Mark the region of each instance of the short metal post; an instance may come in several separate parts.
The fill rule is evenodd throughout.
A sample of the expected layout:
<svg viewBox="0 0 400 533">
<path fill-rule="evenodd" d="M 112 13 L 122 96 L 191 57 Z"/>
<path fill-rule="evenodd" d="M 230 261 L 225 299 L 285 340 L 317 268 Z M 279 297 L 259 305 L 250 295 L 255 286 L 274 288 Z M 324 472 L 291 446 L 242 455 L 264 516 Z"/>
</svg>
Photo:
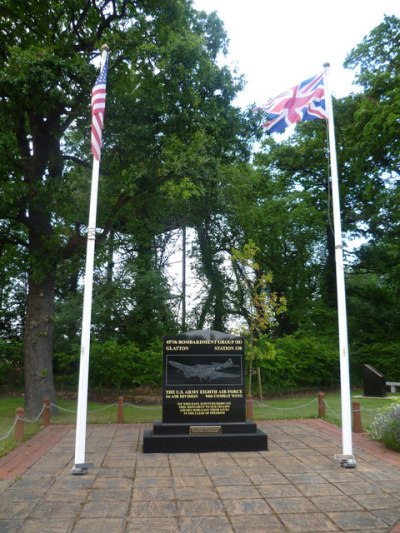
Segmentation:
<svg viewBox="0 0 400 533">
<path fill-rule="evenodd" d="M 319 392 L 317 397 L 318 405 L 318 417 L 321 418 L 325 418 L 325 393 L 321 392 Z"/>
<path fill-rule="evenodd" d="M 119 398 L 118 396 L 117 407 L 117 423 L 122 424 L 124 423 L 124 397 L 120 396 Z"/>
<path fill-rule="evenodd" d="M 246 398 L 246 416 L 247 420 L 254 420 L 253 405 L 253 396 L 250 394 L 248 394 Z"/>
<path fill-rule="evenodd" d="M 15 439 L 18 443 L 22 443 L 24 438 L 24 409 L 22 408 L 17 408 L 16 411 L 16 418 L 17 418 L 15 426 Z"/>
<path fill-rule="evenodd" d="M 360 403 L 358 402 L 352 402 L 353 426 L 353 432 L 358 433 L 362 433 L 361 409 Z"/>
<path fill-rule="evenodd" d="M 44 427 L 46 427 L 50 425 L 50 413 L 51 403 L 49 398 L 45 398 L 43 403 L 43 407 L 42 422 Z"/>
</svg>

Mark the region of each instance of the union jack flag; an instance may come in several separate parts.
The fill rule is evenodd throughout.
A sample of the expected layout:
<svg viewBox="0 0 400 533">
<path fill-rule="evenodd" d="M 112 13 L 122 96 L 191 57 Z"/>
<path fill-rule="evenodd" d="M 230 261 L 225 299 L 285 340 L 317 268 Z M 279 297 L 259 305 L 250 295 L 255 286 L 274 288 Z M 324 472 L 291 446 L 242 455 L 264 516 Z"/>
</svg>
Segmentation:
<svg viewBox="0 0 400 533">
<path fill-rule="evenodd" d="M 310 120 L 327 118 L 327 113 L 325 107 L 324 80 L 324 74 L 321 73 L 300 83 L 300 84 L 282 93 L 275 98 L 271 99 L 263 105 L 254 109 L 264 111 L 268 116 L 267 121 L 263 124 L 263 128 L 270 133 L 283 131 L 289 126 L 301 120 Z"/>
<path fill-rule="evenodd" d="M 102 133 L 104 118 L 106 95 L 106 87 L 108 68 L 108 59 L 107 57 L 92 90 L 91 105 L 92 113 L 91 136 L 91 150 L 93 155 L 96 160 L 100 159 L 102 140 Z"/>
</svg>

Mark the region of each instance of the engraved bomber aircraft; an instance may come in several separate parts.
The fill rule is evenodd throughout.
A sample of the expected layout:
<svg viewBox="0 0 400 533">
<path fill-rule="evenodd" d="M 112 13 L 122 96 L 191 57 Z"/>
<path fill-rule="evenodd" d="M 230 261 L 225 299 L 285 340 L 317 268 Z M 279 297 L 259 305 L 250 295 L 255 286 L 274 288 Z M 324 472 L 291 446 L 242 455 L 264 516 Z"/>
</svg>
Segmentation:
<svg viewBox="0 0 400 533">
<path fill-rule="evenodd" d="M 169 360 L 169 364 L 175 368 L 180 372 L 182 372 L 185 378 L 191 378 L 196 377 L 200 379 L 200 382 L 206 381 L 210 382 L 222 378 L 237 378 L 238 374 L 233 374 L 220 371 L 228 368 L 239 367 L 239 365 L 234 365 L 232 359 L 230 358 L 224 363 L 213 362 L 209 364 L 202 364 L 188 365 Z"/>
</svg>

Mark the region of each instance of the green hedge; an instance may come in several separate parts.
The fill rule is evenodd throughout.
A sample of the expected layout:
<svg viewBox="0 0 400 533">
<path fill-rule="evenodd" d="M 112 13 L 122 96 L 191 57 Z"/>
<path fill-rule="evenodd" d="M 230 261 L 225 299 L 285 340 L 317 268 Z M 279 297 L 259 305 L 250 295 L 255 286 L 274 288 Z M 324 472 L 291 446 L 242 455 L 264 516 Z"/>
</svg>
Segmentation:
<svg viewBox="0 0 400 533">
<path fill-rule="evenodd" d="M 256 360 L 253 366 L 260 366 L 262 377 L 263 387 L 267 391 L 286 391 L 296 389 L 334 387 L 340 382 L 340 367 L 337 343 L 330 340 L 309 336 L 292 335 L 273 340 L 274 352 L 272 357 Z"/>
<path fill-rule="evenodd" d="M 114 340 L 110 340 L 103 343 L 92 343 L 90 348 L 89 369 L 89 383 L 91 387 L 97 387 L 107 389 L 122 389 L 131 388 L 143 385 L 162 386 L 162 341 L 151 344 L 149 348 L 142 350 L 133 342 L 121 344 Z M 70 353 L 59 352 L 54 355 L 54 371 L 56 384 L 63 387 L 76 386 L 79 378 L 79 346 L 74 346 Z"/>
</svg>

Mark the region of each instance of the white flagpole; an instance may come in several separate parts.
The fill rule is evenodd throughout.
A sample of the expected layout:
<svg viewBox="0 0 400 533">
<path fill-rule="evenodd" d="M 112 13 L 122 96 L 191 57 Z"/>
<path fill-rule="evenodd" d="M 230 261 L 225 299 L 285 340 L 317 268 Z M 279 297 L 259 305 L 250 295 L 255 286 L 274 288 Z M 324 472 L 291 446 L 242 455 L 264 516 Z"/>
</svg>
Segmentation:
<svg viewBox="0 0 400 533">
<path fill-rule="evenodd" d="M 342 238 L 337 161 L 332 100 L 329 85 L 329 63 L 325 63 L 324 79 L 326 108 L 328 119 L 329 142 L 331 175 L 334 229 L 336 273 L 338 317 L 340 362 L 341 400 L 342 426 L 342 454 L 337 456 L 341 461 L 341 465 L 348 468 L 354 468 L 356 464 L 353 454 L 352 437 L 351 410 L 351 402 L 349 368 L 349 360 L 345 284 Z"/>
<path fill-rule="evenodd" d="M 90 342 L 93 278 L 95 247 L 97 206 L 100 160 L 100 154 L 99 159 L 93 158 L 92 174 L 87 241 L 84 293 L 82 323 L 79 379 L 76 429 L 75 452 L 75 464 L 71 471 L 72 474 L 77 474 L 81 475 L 87 473 L 87 469 L 93 465 L 85 462 L 87 411 Z M 103 45 L 101 52 L 101 63 L 100 70 L 106 61 L 108 50 L 107 45 Z"/>
</svg>

